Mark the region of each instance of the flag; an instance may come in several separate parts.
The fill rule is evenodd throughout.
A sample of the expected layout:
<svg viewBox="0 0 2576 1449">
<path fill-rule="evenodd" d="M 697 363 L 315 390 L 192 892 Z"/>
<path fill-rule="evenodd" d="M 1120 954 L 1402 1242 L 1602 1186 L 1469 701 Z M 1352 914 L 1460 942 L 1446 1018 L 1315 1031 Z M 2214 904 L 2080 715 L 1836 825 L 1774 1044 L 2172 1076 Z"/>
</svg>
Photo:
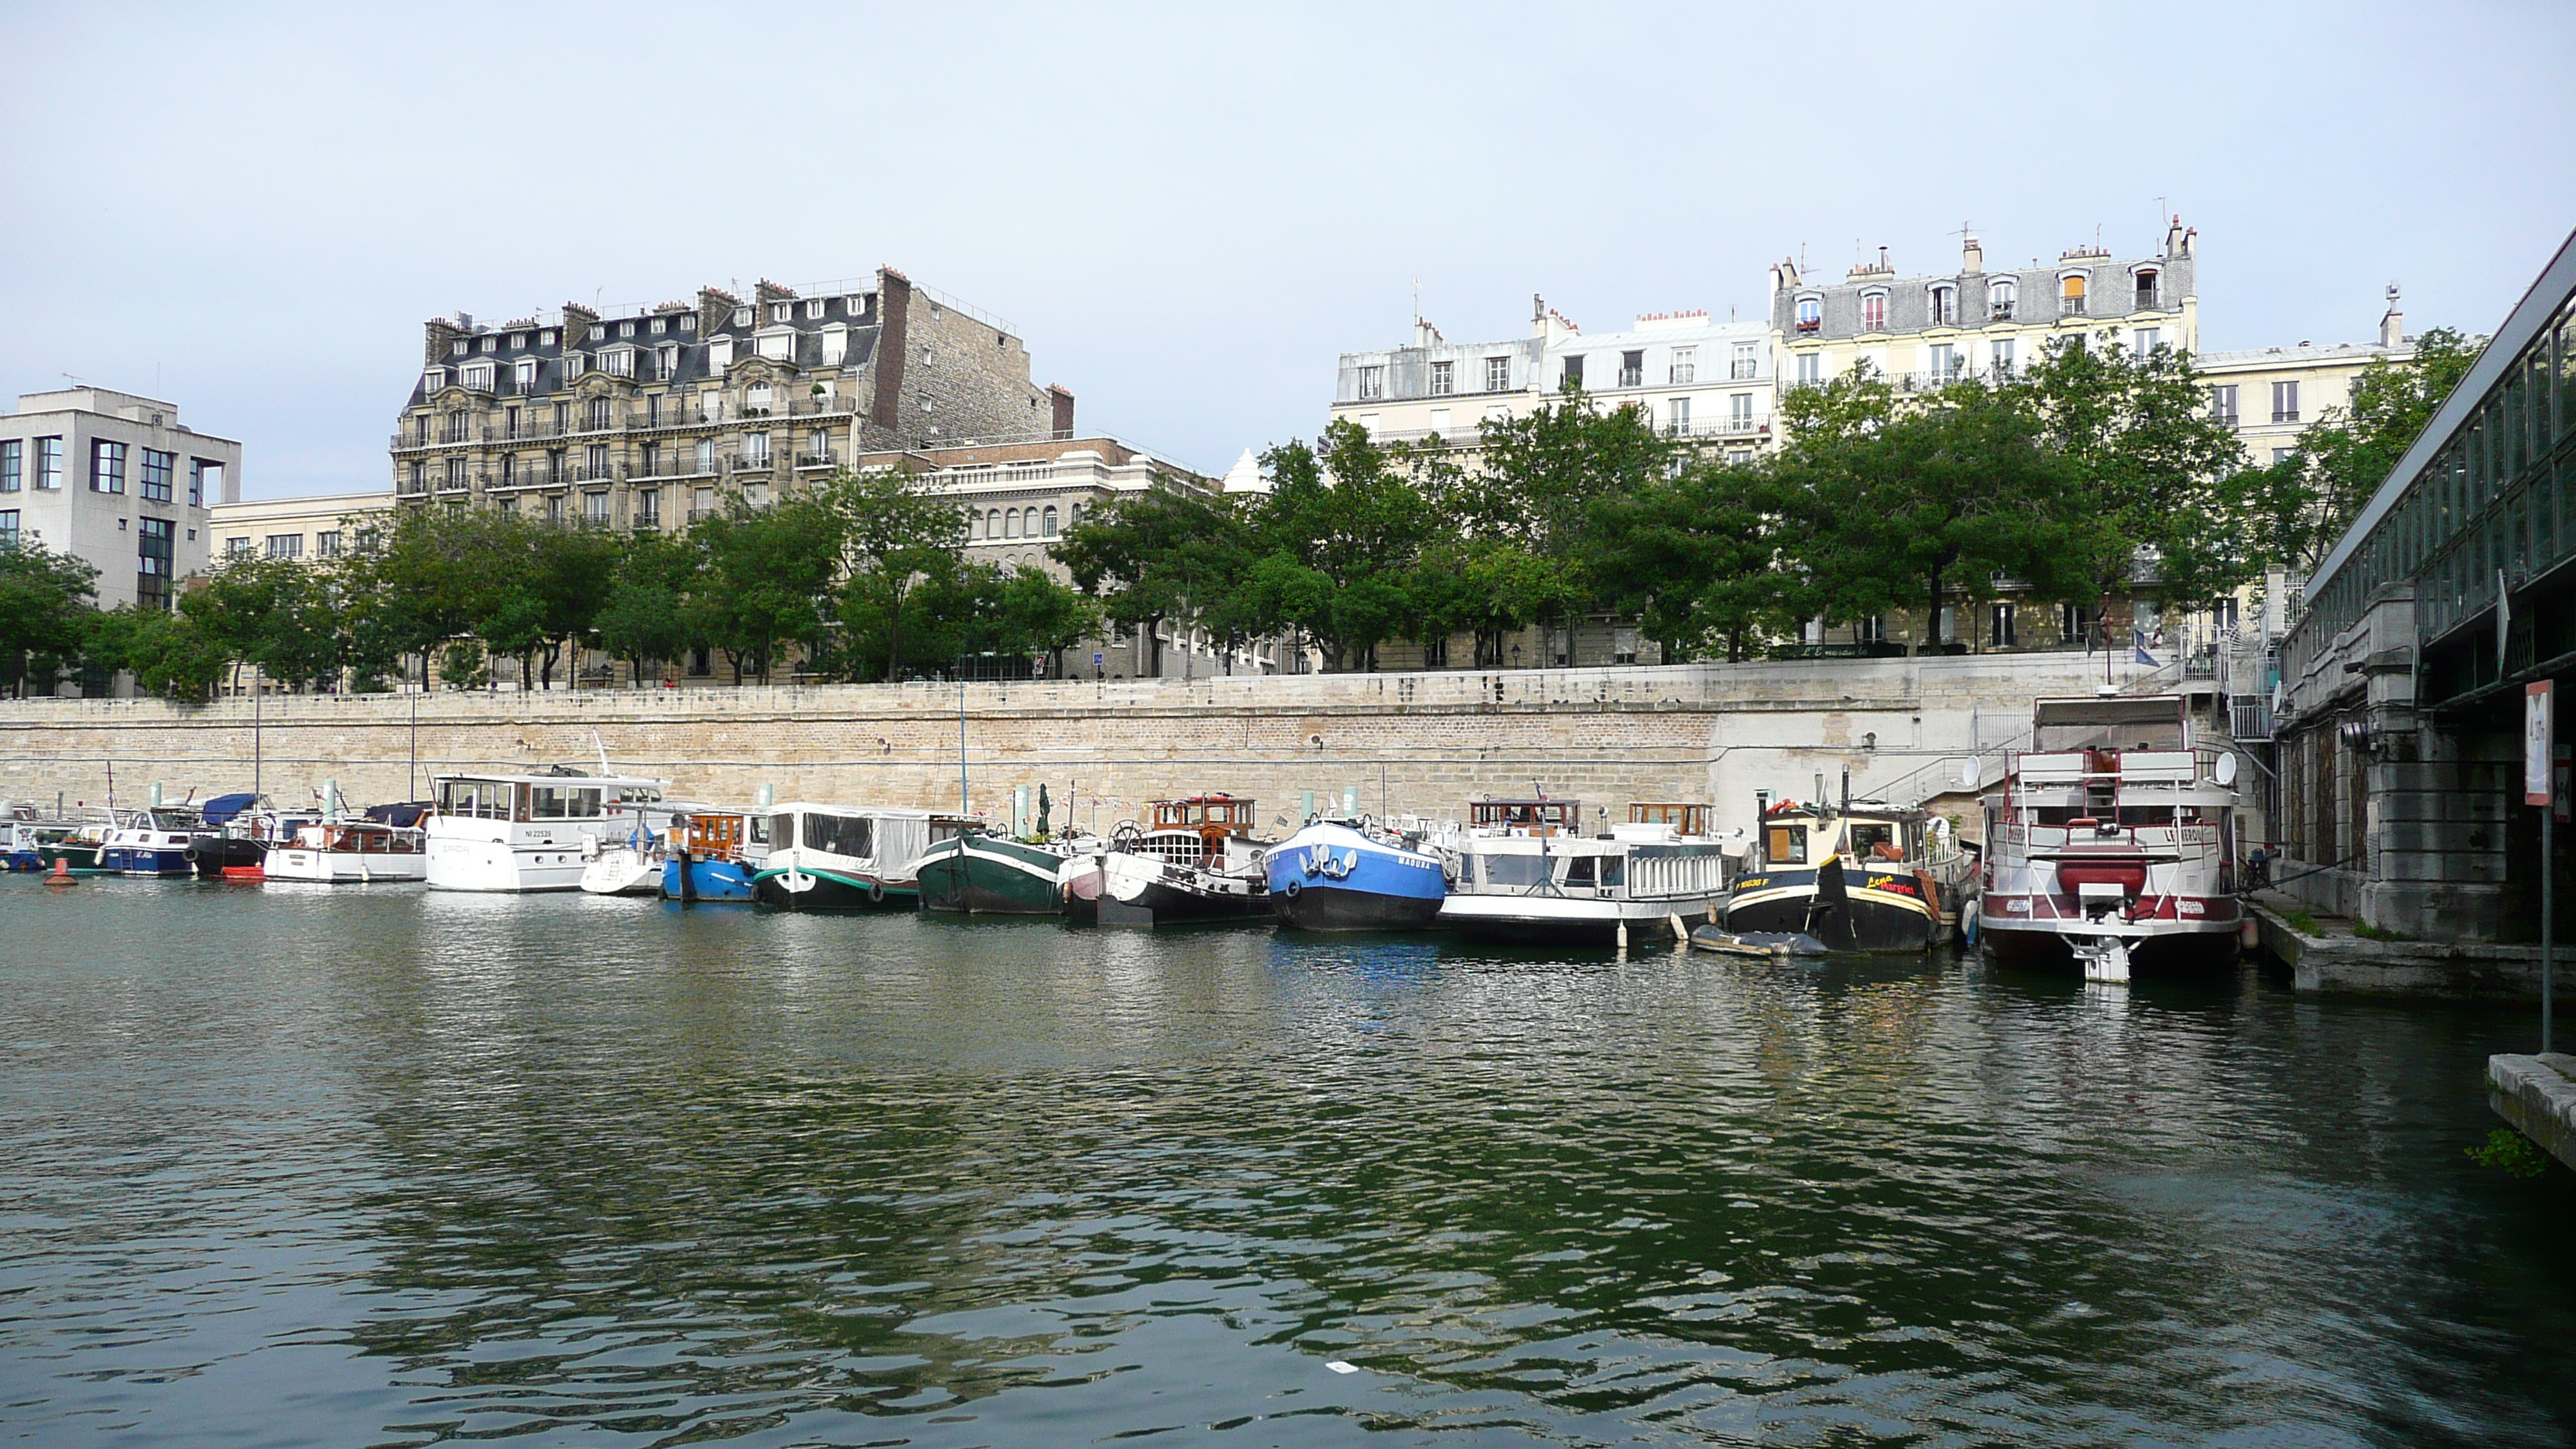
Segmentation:
<svg viewBox="0 0 2576 1449">
<path fill-rule="evenodd" d="M 2156 668 L 2158 662 L 2147 650 L 2144 630 L 2133 630 L 2134 663 Z"/>
</svg>

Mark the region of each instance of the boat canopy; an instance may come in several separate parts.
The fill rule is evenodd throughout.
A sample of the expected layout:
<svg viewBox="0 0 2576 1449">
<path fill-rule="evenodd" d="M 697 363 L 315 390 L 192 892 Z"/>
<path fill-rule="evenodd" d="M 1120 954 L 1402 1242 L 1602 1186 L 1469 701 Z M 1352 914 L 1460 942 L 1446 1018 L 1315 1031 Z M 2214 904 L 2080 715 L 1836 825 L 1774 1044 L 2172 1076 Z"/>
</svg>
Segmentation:
<svg viewBox="0 0 2576 1449">
<path fill-rule="evenodd" d="M 409 828 L 419 825 L 423 817 L 434 808 L 434 802 L 423 801 L 378 805 L 367 808 L 363 813 L 366 820 L 401 828 Z"/>
<path fill-rule="evenodd" d="M 260 797 L 255 791 L 222 795 L 208 800 L 201 808 L 201 817 L 205 824 L 219 826 L 227 823 L 255 805 Z"/>
<path fill-rule="evenodd" d="M 2114 750 L 2177 751 L 2190 748 L 2183 700 L 2174 694 L 2136 697 L 2050 698 L 2034 700 L 2033 752 L 2044 753 L 2089 749 Z"/>
</svg>

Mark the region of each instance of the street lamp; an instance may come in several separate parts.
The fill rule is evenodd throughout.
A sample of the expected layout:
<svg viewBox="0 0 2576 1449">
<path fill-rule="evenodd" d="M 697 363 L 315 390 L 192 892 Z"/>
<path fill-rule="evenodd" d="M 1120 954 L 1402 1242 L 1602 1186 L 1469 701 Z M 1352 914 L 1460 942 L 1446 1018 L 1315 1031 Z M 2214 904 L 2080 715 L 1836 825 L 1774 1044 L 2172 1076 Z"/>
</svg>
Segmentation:
<svg viewBox="0 0 2576 1449">
<path fill-rule="evenodd" d="M 1515 670 L 1520 668 L 1523 649 L 1520 644 L 1516 643 L 1511 647 L 1512 666 Z"/>
</svg>

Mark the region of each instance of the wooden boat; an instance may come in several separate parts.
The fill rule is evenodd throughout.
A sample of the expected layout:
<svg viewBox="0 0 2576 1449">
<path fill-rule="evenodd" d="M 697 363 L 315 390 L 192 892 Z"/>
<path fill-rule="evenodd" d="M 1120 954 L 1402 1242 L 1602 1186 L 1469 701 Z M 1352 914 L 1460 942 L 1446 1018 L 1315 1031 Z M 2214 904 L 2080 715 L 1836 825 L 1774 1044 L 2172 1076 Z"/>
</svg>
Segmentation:
<svg viewBox="0 0 2576 1449">
<path fill-rule="evenodd" d="M 1253 920 L 1269 916 L 1272 906 L 1263 869 L 1264 845 L 1250 834 L 1257 819 L 1257 801 L 1219 793 L 1153 803 L 1151 828 L 1122 821 L 1108 840 L 1069 856 L 1059 870 L 1059 899 L 1066 918 L 1075 922 L 1146 927 L 1197 922 Z"/>
<path fill-rule="evenodd" d="M 1039 843 L 1009 839 L 975 822 L 953 821 L 914 866 L 924 909 L 971 914 L 1052 915 L 1060 913 L 1059 880 L 1065 861 L 1097 844 L 1085 838 Z"/>
<path fill-rule="evenodd" d="M 664 899 L 692 903 L 752 903 L 756 897 L 754 878 L 770 852 L 772 816 L 762 811 L 701 811 L 682 816 L 664 836 L 659 890 Z"/>
<path fill-rule="evenodd" d="M 1783 800 L 1764 807 L 1756 858 L 1736 881 L 1722 921 L 1730 933 L 1811 934 L 1832 950 L 1851 952 L 1921 951 L 1948 937 L 1940 922 L 1945 896 L 1927 849 L 1930 820 L 1922 811 L 1893 809 L 1873 802 L 1845 802 L 1840 806 Z"/>
<path fill-rule="evenodd" d="M 268 850 L 264 862 L 266 880 L 339 884 L 423 881 L 427 872 L 426 832 L 418 827 L 402 827 L 365 819 L 342 819 L 303 825 L 286 841 Z"/>
</svg>

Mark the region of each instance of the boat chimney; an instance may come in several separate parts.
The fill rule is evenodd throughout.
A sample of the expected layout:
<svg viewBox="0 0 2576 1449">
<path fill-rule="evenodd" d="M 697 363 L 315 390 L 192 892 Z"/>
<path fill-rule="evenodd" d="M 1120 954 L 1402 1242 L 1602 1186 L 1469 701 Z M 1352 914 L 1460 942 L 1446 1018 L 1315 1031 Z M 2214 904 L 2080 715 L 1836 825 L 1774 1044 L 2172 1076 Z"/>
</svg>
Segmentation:
<svg viewBox="0 0 2576 1449">
<path fill-rule="evenodd" d="M 764 809 L 770 807 L 774 803 L 773 788 L 769 783 L 764 782 L 757 787 L 756 797 L 757 805 Z"/>
<path fill-rule="evenodd" d="M 148 803 L 151 808 L 158 809 L 163 803 L 162 783 L 155 781 L 149 786 L 148 795 Z"/>
</svg>

